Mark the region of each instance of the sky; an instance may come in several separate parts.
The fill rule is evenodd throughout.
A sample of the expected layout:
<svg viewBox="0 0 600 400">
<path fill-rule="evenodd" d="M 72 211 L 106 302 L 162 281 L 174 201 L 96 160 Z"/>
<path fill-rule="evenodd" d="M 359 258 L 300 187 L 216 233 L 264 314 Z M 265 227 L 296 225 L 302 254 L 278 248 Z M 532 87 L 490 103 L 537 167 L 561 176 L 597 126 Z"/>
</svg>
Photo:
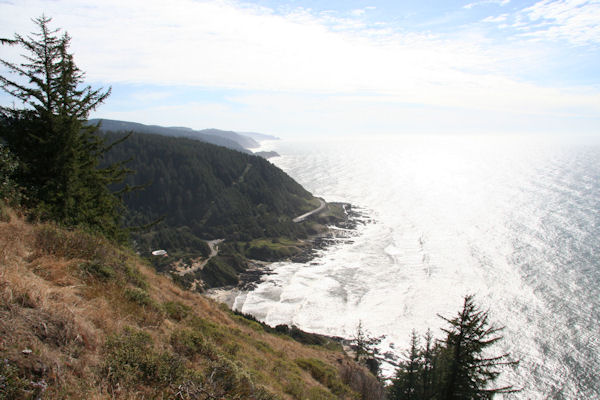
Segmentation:
<svg viewBox="0 0 600 400">
<path fill-rule="evenodd" d="M 411 1 L 385 0 L 169 0 L 0 0 L 0 38 L 36 31 L 31 19 L 43 15 L 53 18 L 51 26 L 67 31 L 72 37 L 71 48 L 76 63 L 86 74 L 86 83 L 96 87 L 112 88 L 112 94 L 90 117 L 117 119 L 157 125 L 261 132 L 282 137 L 332 137 L 410 134 L 544 135 L 584 135 L 600 138 L 600 0 L 433 0 Z M 18 62 L 18 50 L 0 46 L 0 58 Z M 0 106 L 14 102 L 7 94 L 0 94 Z"/>
</svg>

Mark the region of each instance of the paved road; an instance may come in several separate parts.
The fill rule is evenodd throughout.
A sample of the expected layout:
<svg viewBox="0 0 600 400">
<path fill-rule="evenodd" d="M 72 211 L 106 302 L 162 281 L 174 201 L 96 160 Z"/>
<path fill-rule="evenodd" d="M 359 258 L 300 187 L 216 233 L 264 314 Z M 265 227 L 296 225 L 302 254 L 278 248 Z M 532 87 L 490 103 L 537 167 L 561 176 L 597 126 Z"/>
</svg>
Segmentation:
<svg viewBox="0 0 600 400">
<path fill-rule="evenodd" d="M 310 216 L 317 213 L 321 212 L 326 206 L 326 202 L 321 199 L 317 199 L 320 201 L 320 205 L 318 208 L 297 217 L 293 219 L 293 222 L 297 223 L 303 221 Z"/>
</svg>

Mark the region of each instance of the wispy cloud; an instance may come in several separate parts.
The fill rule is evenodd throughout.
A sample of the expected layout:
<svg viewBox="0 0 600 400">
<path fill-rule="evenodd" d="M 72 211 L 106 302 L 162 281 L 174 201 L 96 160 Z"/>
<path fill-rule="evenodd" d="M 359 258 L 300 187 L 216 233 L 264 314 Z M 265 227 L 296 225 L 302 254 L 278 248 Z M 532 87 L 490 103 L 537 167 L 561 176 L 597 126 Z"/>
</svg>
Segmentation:
<svg viewBox="0 0 600 400">
<path fill-rule="evenodd" d="M 358 9 L 355 9 L 350 12 L 350 14 L 356 17 L 360 17 L 365 15 L 368 11 L 376 9 L 376 7 L 372 6 L 368 6 L 366 7 Z"/>
<path fill-rule="evenodd" d="M 478 1 L 466 4 L 463 8 L 468 9 L 475 8 L 473 7 L 480 6 L 490 4 L 496 4 L 502 6 L 504 6 L 510 3 L 510 0 L 480 0 L 482 1 Z"/>
<path fill-rule="evenodd" d="M 498 23 L 507 21 L 509 14 L 500 14 L 502 15 L 494 16 L 490 16 L 483 19 L 482 22 L 493 23 Z"/>
<path fill-rule="evenodd" d="M 564 40 L 577 45 L 594 44 L 600 43 L 600 0 L 542 0 L 521 12 L 522 20 L 529 22 L 523 30 L 527 31 L 522 35 L 541 40 Z"/>
<path fill-rule="evenodd" d="M 169 114 L 161 114 L 161 118 L 196 118 L 200 128 L 200 120 L 211 122 L 211 126 L 245 129 L 276 120 L 287 118 L 289 126 L 312 128 L 328 120 L 333 130 L 334 117 L 348 120 L 347 129 L 388 121 L 389 126 L 398 126 L 408 119 L 406 105 L 420 105 L 421 110 L 462 109 L 454 114 L 466 119 L 479 112 L 501 115 L 505 113 L 553 116 L 572 113 L 574 106 L 584 116 L 600 114 L 600 94 L 598 90 L 554 87 L 552 83 L 533 84 L 511 73 L 531 66 L 533 49 L 493 45 L 484 37 L 468 34 L 445 37 L 429 32 L 408 32 L 388 24 L 372 24 L 360 13 L 318 12 L 304 8 L 289 9 L 285 12 L 231 0 L 172 0 L 167 7 L 162 0 L 103 0 L 102 6 L 91 6 L 84 0 L 45 1 L 33 0 L 18 5 L 3 5 L 0 14 L 0 36 L 9 36 L 14 32 L 26 33 L 34 28 L 28 19 L 42 11 L 55 18 L 53 25 L 63 27 L 71 33 L 76 60 L 92 81 L 114 84 L 191 87 L 246 93 L 231 98 L 228 104 L 206 102 L 163 107 Z M 525 22 L 547 20 L 551 14 L 545 11 L 552 3 L 544 0 L 523 12 Z M 164 91 L 139 91 L 140 100 L 169 100 L 167 87 Z M 504 22 L 509 16 L 502 14 L 486 22 Z M 156 109 L 143 108 L 145 115 L 158 117 Z M 246 126 L 217 125 L 219 121 L 233 121 Z M 563 14 L 554 10 L 566 24 L 574 23 Z M 506 0 L 492 1 L 498 5 L 508 4 Z M 113 117 L 121 111 L 112 109 Z M 294 121 L 293 115 L 303 116 Z"/>
</svg>

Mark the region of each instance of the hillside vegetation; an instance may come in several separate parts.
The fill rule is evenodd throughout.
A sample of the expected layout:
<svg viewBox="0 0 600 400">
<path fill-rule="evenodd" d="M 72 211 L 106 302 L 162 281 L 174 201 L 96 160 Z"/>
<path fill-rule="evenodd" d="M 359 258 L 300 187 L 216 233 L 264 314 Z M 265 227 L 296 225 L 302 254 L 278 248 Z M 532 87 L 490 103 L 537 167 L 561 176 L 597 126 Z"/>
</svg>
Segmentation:
<svg viewBox="0 0 600 400">
<path fill-rule="evenodd" d="M 375 398 L 381 390 L 377 381 L 370 373 L 350 360 L 331 342 L 318 346 L 303 345 L 282 334 L 267 333 L 262 325 L 235 314 L 198 294 L 182 290 L 167 277 L 156 273 L 128 249 L 116 247 L 101 237 L 78 230 L 63 230 L 52 224 L 27 224 L 10 210 L 3 216 L 9 221 L 0 223 L 0 398 L 97 399 L 109 398 L 130 399 L 154 398 L 203 399 L 333 399 Z"/>
<path fill-rule="evenodd" d="M 128 160 L 127 166 L 137 172 L 128 176 L 123 184 L 113 188 L 119 191 L 124 185 L 144 187 L 123 197 L 126 208 L 125 223 L 130 226 L 145 226 L 155 221 L 161 221 L 145 229 L 133 232 L 136 250 L 147 257 L 152 250 L 165 249 L 170 257 L 152 260 L 156 267 L 162 272 L 173 272 L 175 265 L 185 265 L 184 269 L 192 271 L 177 279 L 187 287 L 210 287 L 237 284 L 239 275 L 247 269 L 246 258 L 273 261 L 291 257 L 305 251 L 308 245 L 303 239 L 325 229 L 314 221 L 299 223 L 292 222 L 294 217 L 316 208 L 321 203 L 306 190 L 281 170 L 263 158 L 195 140 L 143 133 L 133 133 L 128 139 L 105 154 L 103 162 L 110 165 Z M 219 255 L 209 261 L 205 268 L 193 268 L 193 264 L 205 262 L 210 253 L 206 240 L 225 239 L 219 246 Z M 110 144 L 126 133 L 107 132 L 101 137 Z"/>
<path fill-rule="evenodd" d="M 142 225 L 164 216 L 164 227 L 187 227 L 193 235 L 208 239 L 250 240 L 254 238 L 284 236 L 293 238 L 307 235 L 304 225 L 292 223 L 293 217 L 316 207 L 312 195 L 281 170 L 262 158 L 186 138 L 175 138 L 158 135 L 135 134 L 105 155 L 104 159 L 108 164 L 131 159 L 127 166 L 137 172 L 126 178 L 125 183 L 133 186 L 147 185 L 143 190 L 131 193 L 124 199 L 130 214 L 130 222 Z M 107 134 L 108 143 L 123 134 Z"/>
</svg>

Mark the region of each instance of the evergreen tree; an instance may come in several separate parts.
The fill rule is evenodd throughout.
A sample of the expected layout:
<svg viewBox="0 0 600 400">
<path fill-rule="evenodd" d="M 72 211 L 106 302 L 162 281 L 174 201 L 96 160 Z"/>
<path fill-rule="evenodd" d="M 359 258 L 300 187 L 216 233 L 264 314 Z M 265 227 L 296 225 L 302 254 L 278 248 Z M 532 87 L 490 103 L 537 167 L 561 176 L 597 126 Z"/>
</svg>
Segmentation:
<svg viewBox="0 0 600 400">
<path fill-rule="evenodd" d="M 491 399 L 495 394 L 518 392 L 512 386 L 492 387 L 503 366 L 518 364 L 514 361 L 511 361 L 509 355 L 489 356 L 487 349 L 503 337 L 498 334 L 503 328 L 497 327 L 489 323 L 488 313 L 479 309 L 474 303 L 473 296 L 465 296 L 463 308 L 455 319 L 442 318 L 451 326 L 442 330 L 446 335 L 444 340 L 434 341 L 430 330 L 425 336 L 425 346 L 421 349 L 416 333 L 412 333 L 410 350 L 406 354 L 406 359 L 398 367 L 389 389 L 389 399 L 394 400 L 400 399 L 447 400 L 468 400 Z"/>
<path fill-rule="evenodd" d="M 9 206 L 19 201 L 19 189 L 13 179 L 13 175 L 18 167 L 18 162 L 14 157 L 6 146 L 0 143 L 0 209 L 6 202 Z"/>
<path fill-rule="evenodd" d="M 352 341 L 352 344 L 355 351 L 355 361 L 364 364 L 375 376 L 379 377 L 380 361 L 379 350 L 377 347 L 385 337 L 384 335 L 377 337 L 372 337 L 365 330 L 362 325 L 362 321 L 360 319 L 357 327 L 356 334 Z"/>
<path fill-rule="evenodd" d="M 447 334 L 444 343 L 444 349 L 441 354 L 444 359 L 444 368 L 442 372 L 442 389 L 440 398 L 445 400 L 472 399 L 491 399 L 495 394 L 502 393 L 514 392 L 511 386 L 496 388 L 490 387 L 499 375 L 501 366 L 517 363 L 509 360 L 508 354 L 503 354 L 499 356 L 487 356 L 484 351 L 502 338 L 497 334 L 504 329 L 490 324 L 488 313 L 479 309 L 474 303 L 473 296 L 469 295 L 464 298 L 463 308 L 453 320 L 442 317 L 450 326 L 442 330 Z"/>
<path fill-rule="evenodd" d="M 425 335 L 425 345 L 421 352 L 422 365 L 420 373 L 420 381 L 422 386 L 421 391 L 422 394 L 421 399 L 428 400 L 434 398 L 435 367 L 436 357 L 439 349 L 435 344 L 433 340 L 433 336 L 430 329 L 428 329 Z"/>
<path fill-rule="evenodd" d="M 400 363 L 390 389 L 390 400 L 413 400 L 422 399 L 422 384 L 421 380 L 424 368 L 424 361 L 422 356 L 422 352 L 419 346 L 419 338 L 413 329 L 411 336 L 411 346 L 406 355 L 406 360 Z"/>
<path fill-rule="evenodd" d="M 122 179 L 128 171 L 120 164 L 99 168 L 99 161 L 109 147 L 95 133 L 99 126 L 91 126 L 86 123 L 89 113 L 101 104 L 110 95 L 110 90 L 93 89 L 89 86 L 82 86 L 85 74 L 74 64 L 73 55 L 69 53 L 70 36 L 49 28 L 50 19 L 43 16 L 34 20 L 40 31 L 26 37 L 16 34 L 13 39 L 1 39 L 2 44 L 19 46 L 25 51 L 24 62 L 18 64 L 4 60 L 0 61 L 10 74 L 17 77 L 0 76 L 0 88 L 14 97 L 25 107 L 20 109 L 0 107 L 0 136 L 21 162 L 17 178 L 26 191 L 29 204 L 41 217 L 54 220 L 67 225 L 85 225 L 99 229 L 110 238 L 123 238 L 124 232 L 120 227 L 121 200 L 108 189 L 108 185 Z"/>
</svg>

